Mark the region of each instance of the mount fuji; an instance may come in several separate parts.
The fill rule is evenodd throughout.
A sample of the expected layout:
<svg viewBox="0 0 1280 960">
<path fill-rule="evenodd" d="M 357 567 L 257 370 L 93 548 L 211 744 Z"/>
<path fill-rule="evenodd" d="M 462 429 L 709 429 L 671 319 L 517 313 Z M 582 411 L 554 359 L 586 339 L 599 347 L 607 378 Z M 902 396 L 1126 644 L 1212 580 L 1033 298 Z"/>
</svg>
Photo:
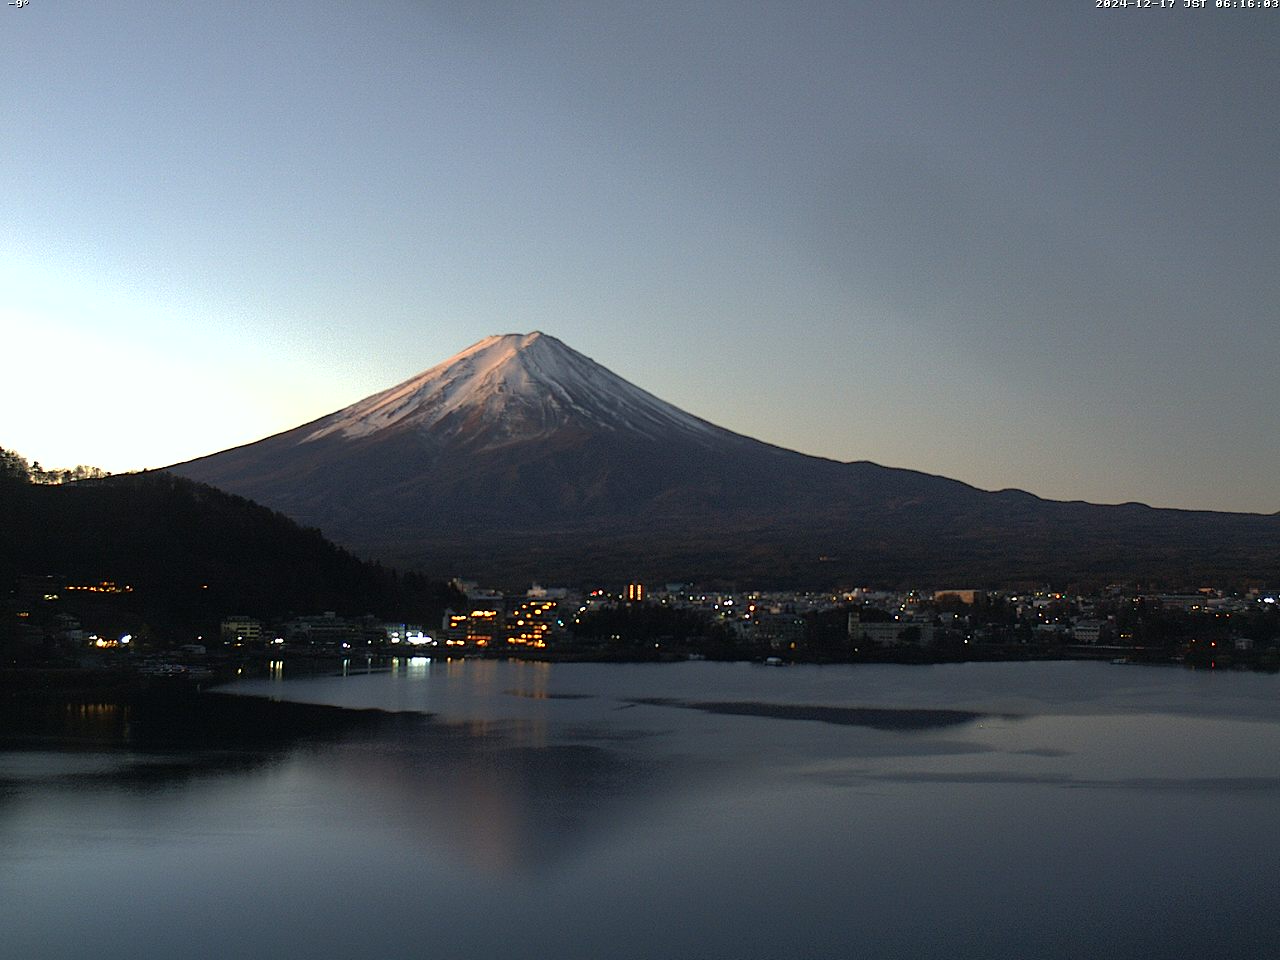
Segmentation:
<svg viewBox="0 0 1280 960">
<path fill-rule="evenodd" d="M 1274 579 L 1280 571 L 1280 517 L 1154 509 L 1140 504 L 1106 505 L 1048 501 L 1016 489 L 989 493 L 954 480 L 862 461 L 843 463 L 787 450 L 726 430 L 664 402 L 546 333 L 490 336 L 416 377 L 308 424 L 257 442 L 170 467 L 170 471 L 261 502 L 367 556 L 439 575 L 472 575 L 512 586 L 534 579 L 572 583 L 657 579 L 824 586 L 872 582 L 946 585 L 1133 578 L 1185 583 L 1224 578 Z"/>
</svg>

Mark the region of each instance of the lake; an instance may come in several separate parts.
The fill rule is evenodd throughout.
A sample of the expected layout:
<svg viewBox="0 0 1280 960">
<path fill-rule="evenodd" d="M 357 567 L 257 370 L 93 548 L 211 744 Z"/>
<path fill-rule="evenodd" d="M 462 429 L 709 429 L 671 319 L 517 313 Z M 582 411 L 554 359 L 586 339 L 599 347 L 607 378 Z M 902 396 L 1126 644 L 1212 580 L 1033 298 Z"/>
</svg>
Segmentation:
<svg viewBox="0 0 1280 960">
<path fill-rule="evenodd" d="M 402 659 L 383 669 L 349 666 L 343 676 L 292 676 L 290 663 L 170 714 L 109 703 L 29 706 L 6 716 L 0 756 L 0 954 L 17 958 L 593 958 L 1149 958 L 1274 957 L 1280 872 L 1280 679 L 1274 675 L 1074 662 L 940 665 L 563 664 Z"/>
</svg>

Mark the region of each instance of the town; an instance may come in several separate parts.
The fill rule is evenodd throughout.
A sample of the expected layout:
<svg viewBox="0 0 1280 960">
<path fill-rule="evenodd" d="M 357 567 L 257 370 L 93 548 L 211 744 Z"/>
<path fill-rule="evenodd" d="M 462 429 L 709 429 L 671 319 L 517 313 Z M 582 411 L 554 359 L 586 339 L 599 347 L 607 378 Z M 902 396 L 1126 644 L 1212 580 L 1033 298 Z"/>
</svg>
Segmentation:
<svg viewBox="0 0 1280 960">
<path fill-rule="evenodd" d="M 1256 588 L 1238 591 L 1207 587 L 1186 593 L 1152 592 L 1115 584 L 1089 594 L 1044 589 L 1025 591 L 964 589 L 906 590 L 859 588 L 828 592 L 704 590 L 684 582 L 582 590 L 536 585 L 506 593 L 456 578 L 451 584 L 453 603 L 436 622 L 390 622 L 377 616 L 322 611 L 280 619 L 257 617 L 250 611 L 228 611 L 212 632 L 162 637 L 107 615 L 94 619 L 94 605 L 129 598 L 134 587 L 107 579 L 89 583 L 64 583 L 50 577 L 22 577 L 9 599 L 3 657 L 8 666 L 60 664 L 82 668 L 130 664 L 166 675 L 209 676 L 209 664 L 395 657 L 467 657 L 560 660 L 752 660 L 769 663 L 880 662 L 928 663 L 973 660 L 1080 659 L 1280 669 L 1280 611 L 1276 593 Z"/>
</svg>

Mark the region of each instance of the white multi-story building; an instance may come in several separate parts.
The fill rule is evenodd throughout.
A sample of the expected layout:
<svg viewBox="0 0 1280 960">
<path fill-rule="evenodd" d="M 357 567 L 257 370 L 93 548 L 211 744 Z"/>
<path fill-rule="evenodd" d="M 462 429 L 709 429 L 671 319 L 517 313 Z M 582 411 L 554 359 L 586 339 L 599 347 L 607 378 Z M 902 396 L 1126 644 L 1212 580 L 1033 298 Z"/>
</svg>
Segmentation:
<svg viewBox="0 0 1280 960">
<path fill-rule="evenodd" d="M 903 645 L 913 645 L 926 646 L 934 641 L 935 625 L 931 620 L 917 619 L 907 619 L 876 622 L 863 622 L 856 611 L 849 615 L 848 627 L 849 639 L 853 644 L 868 643 L 883 647 Z"/>
<path fill-rule="evenodd" d="M 1098 643 L 1106 626 L 1106 621 L 1100 620 L 1082 619 L 1075 622 L 1072 629 L 1072 635 L 1075 642 L 1082 644 L 1094 644 Z"/>
<path fill-rule="evenodd" d="M 235 645 L 255 645 L 261 643 L 263 626 L 260 621 L 246 616 L 234 615 L 223 619 L 220 628 L 220 635 L 223 642 Z"/>
</svg>

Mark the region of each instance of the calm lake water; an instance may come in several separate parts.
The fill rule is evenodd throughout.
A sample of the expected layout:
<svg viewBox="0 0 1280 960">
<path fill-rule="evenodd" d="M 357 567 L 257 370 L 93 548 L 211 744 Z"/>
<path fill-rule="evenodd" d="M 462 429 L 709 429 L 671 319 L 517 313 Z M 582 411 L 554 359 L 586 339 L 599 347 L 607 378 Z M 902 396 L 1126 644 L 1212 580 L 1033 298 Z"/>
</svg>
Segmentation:
<svg viewBox="0 0 1280 960">
<path fill-rule="evenodd" d="M 1280 677 L 1091 663 L 774 667 L 731 664 L 607 665 L 401 660 L 389 671 L 294 679 L 285 666 L 269 679 L 234 684 L 193 717 L 145 717 L 111 704 L 52 708 L 7 718 L 0 753 L 0 954 L 17 958 L 687 958 L 1274 957 L 1280 929 Z"/>
</svg>

